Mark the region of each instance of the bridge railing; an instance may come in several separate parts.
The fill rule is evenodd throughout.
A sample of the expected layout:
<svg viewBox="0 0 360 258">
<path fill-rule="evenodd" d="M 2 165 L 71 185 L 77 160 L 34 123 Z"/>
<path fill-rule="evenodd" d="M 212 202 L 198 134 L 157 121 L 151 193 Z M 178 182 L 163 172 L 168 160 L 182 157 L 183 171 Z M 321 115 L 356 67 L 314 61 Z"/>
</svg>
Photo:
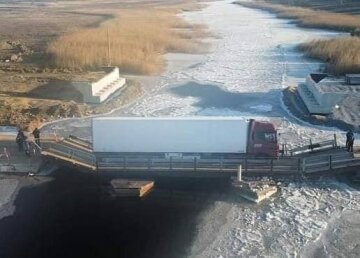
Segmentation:
<svg viewBox="0 0 360 258">
<path fill-rule="evenodd" d="M 360 161 L 359 159 L 355 159 L 351 153 L 345 153 L 347 152 L 343 153 L 326 155 L 318 155 L 313 157 L 309 157 L 303 158 L 302 163 L 303 161 L 302 168 L 303 173 L 312 173 L 322 171 L 327 171 L 335 169 L 343 168 L 347 168 L 352 166 L 356 166 L 360 165 Z"/>
<path fill-rule="evenodd" d="M 298 158 L 268 159 L 264 158 L 260 159 L 250 158 L 241 158 L 237 159 L 233 158 L 229 159 L 219 158 L 208 159 L 192 158 L 178 158 L 172 157 L 168 159 L 160 158 L 145 158 L 118 157 L 114 158 L 102 158 L 98 160 L 97 165 L 99 171 L 128 171 L 132 170 L 143 171 L 190 171 L 195 172 L 200 171 L 213 172 L 237 172 L 240 164 L 244 173 L 250 175 L 266 176 L 279 175 L 300 175 L 301 171 L 301 164 L 302 164 Z"/>
<path fill-rule="evenodd" d="M 294 148 L 290 149 L 287 145 L 288 144 L 282 144 L 281 146 L 283 155 L 287 155 L 294 156 L 292 155 L 307 153 L 319 150 L 328 149 L 333 149 L 338 147 L 336 134 L 334 134 L 333 139 L 314 143 L 311 138 L 309 144 L 307 144 Z"/>
<path fill-rule="evenodd" d="M 97 165 L 99 170 L 120 170 L 118 171 L 127 170 L 146 170 L 150 171 L 155 170 L 161 171 L 159 170 L 175 171 L 179 170 L 188 171 L 199 171 L 203 170 L 210 171 L 237 171 L 239 165 L 242 160 L 233 160 L 225 162 L 223 159 L 196 159 L 198 158 L 188 159 L 176 158 L 172 157 L 168 159 L 158 158 L 134 158 L 124 157 L 110 160 L 106 160 L 98 161 Z"/>
<path fill-rule="evenodd" d="M 64 144 L 61 142 L 48 142 L 45 149 L 42 153 L 51 153 L 67 159 L 72 160 L 73 160 L 75 164 L 76 162 L 80 162 L 84 164 L 88 164 L 90 166 L 96 166 L 96 158 L 93 154 L 93 153 L 80 149 L 73 148 L 72 146 L 68 146 Z"/>
</svg>

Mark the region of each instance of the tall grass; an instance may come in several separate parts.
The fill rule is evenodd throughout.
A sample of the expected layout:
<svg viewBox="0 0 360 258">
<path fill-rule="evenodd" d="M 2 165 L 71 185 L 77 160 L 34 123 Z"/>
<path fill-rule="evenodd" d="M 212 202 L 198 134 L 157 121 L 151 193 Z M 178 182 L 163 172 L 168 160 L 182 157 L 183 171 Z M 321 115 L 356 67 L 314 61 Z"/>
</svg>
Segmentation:
<svg viewBox="0 0 360 258">
<path fill-rule="evenodd" d="M 298 47 L 302 50 L 310 57 L 317 58 L 329 63 L 327 71 L 335 74 L 356 73 L 360 73 L 360 38 L 356 37 L 346 37 L 342 38 L 339 38 L 327 40 L 317 40 L 302 44 Z"/>
<path fill-rule="evenodd" d="M 52 55 L 54 63 L 57 67 L 68 68 L 72 69 L 77 68 L 94 68 L 108 64 L 108 33 L 111 52 L 111 64 L 119 66 L 122 72 L 142 74 L 155 74 L 162 70 L 164 63 L 162 55 L 167 52 L 190 52 L 195 51 L 198 41 L 189 39 L 196 39 L 203 36 L 204 29 L 197 26 L 192 26 L 183 21 L 173 10 L 167 10 L 151 8 L 141 10 L 131 9 L 121 11 L 115 19 L 103 23 L 100 27 L 84 29 L 70 34 L 65 34 L 49 45 L 48 52 Z"/>
<path fill-rule="evenodd" d="M 352 31 L 355 29 L 360 27 L 360 17 L 355 15 L 334 13 L 331 12 L 315 10 L 307 8 L 296 7 L 292 7 L 275 4 L 271 4 L 260 1 L 256 2 L 249 2 L 237 1 L 238 4 L 248 7 L 252 8 L 256 8 L 266 10 L 276 13 L 279 18 L 284 18 L 295 19 L 297 24 L 304 27 L 313 27 L 325 29 L 331 29 L 345 31 Z"/>
</svg>

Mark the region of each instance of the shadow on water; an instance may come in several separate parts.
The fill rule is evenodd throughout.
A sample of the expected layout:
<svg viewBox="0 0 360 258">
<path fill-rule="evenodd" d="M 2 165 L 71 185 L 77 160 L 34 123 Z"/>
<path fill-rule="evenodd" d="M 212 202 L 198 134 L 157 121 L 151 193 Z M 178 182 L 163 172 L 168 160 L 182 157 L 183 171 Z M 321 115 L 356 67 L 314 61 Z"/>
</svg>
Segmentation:
<svg viewBox="0 0 360 258">
<path fill-rule="evenodd" d="M 193 105 L 204 109 L 207 108 L 230 109 L 239 111 L 263 114 L 264 110 L 256 109 L 261 105 L 271 105 L 272 109 L 264 111 L 269 115 L 279 114 L 282 110 L 280 102 L 281 90 L 273 90 L 266 92 L 229 92 L 214 84 L 202 84 L 192 81 L 189 82 L 169 89 L 170 93 L 183 97 L 195 97 L 200 99 Z"/>
<path fill-rule="evenodd" d="M 0 257 L 107 257 L 183 257 L 189 252 L 196 228 L 196 221 L 200 213 L 206 209 L 213 199 L 226 194 L 226 183 L 212 180 L 208 181 L 162 179 L 156 181 L 156 189 L 144 199 L 134 198 L 111 198 L 99 193 L 99 178 L 94 175 L 85 174 L 63 170 L 56 173 L 54 180 L 36 186 L 24 188 L 20 191 L 15 202 L 16 209 L 14 215 L 3 218 L 0 222 Z"/>
</svg>

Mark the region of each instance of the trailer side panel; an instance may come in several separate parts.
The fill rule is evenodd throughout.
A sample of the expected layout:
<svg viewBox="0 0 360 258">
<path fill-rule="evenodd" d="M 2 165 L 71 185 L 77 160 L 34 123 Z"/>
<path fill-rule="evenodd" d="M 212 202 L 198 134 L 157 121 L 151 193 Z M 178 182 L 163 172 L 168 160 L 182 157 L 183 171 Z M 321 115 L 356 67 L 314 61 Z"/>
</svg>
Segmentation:
<svg viewBox="0 0 360 258">
<path fill-rule="evenodd" d="M 246 153 L 248 129 L 248 121 L 242 120 L 237 118 L 217 117 L 154 118 L 107 117 L 109 118 L 93 118 L 93 146 L 95 152 L 136 152 L 169 153 L 173 152 L 180 153 Z"/>
</svg>

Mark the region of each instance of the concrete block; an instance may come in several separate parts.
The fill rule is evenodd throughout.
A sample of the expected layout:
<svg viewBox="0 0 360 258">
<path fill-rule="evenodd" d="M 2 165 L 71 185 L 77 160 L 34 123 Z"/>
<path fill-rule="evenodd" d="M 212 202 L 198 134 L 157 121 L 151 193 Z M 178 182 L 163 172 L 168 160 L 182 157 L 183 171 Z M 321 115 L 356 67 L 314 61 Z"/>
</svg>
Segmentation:
<svg viewBox="0 0 360 258">
<path fill-rule="evenodd" d="M 114 93 L 121 88 L 126 84 L 126 79 L 121 77 L 120 76 L 118 67 L 113 67 L 105 76 L 94 82 L 84 81 L 76 81 L 72 82 L 73 86 L 80 92 L 82 93 L 84 102 L 94 104 L 98 104 L 106 100 L 110 95 Z"/>
</svg>

